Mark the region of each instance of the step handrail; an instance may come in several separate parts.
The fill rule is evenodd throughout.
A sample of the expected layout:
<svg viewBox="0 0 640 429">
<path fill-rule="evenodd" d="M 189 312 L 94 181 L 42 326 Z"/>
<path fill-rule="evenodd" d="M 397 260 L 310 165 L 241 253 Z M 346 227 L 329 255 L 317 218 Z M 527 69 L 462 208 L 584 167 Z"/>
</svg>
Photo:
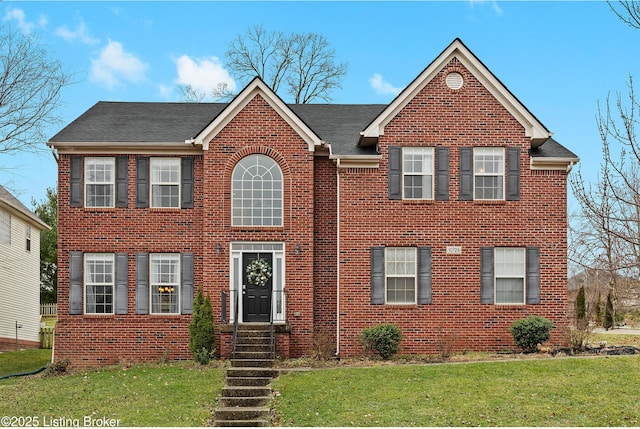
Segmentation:
<svg viewBox="0 0 640 429">
<path fill-rule="evenodd" d="M 232 347 L 232 358 L 235 359 L 236 355 L 237 332 L 238 330 L 238 293 L 234 293 L 234 320 L 233 324 Z"/>
</svg>

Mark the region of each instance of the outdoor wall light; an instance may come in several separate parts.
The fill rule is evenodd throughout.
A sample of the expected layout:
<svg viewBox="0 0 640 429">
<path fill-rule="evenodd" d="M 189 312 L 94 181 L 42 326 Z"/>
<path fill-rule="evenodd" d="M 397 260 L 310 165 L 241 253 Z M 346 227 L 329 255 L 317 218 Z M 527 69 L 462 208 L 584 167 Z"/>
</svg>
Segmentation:
<svg viewBox="0 0 640 429">
<path fill-rule="evenodd" d="M 299 244 L 296 244 L 295 247 L 295 254 L 298 255 L 300 254 L 301 250 L 301 248 Z"/>
<path fill-rule="evenodd" d="M 216 248 L 216 253 L 219 254 L 221 253 L 222 249 L 222 247 L 220 243 L 217 243 Z"/>
</svg>

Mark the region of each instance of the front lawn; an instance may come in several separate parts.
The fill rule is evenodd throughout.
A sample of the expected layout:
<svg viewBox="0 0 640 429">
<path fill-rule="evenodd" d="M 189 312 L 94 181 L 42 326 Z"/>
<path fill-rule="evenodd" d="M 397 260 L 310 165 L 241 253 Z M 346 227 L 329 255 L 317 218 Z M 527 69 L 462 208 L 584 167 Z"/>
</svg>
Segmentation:
<svg viewBox="0 0 640 429">
<path fill-rule="evenodd" d="M 0 377 L 15 374 L 35 371 L 42 367 L 47 365 L 51 360 L 51 349 L 31 349 L 29 350 L 23 350 L 16 352 L 6 352 L 0 353 Z"/>
<path fill-rule="evenodd" d="M 329 369 L 291 373 L 280 377 L 272 384 L 276 392 L 275 407 L 277 423 L 282 426 L 504 426 L 638 426 L 640 422 L 640 392 L 640 356 L 623 357 L 571 358 L 431 365 L 387 366 Z"/>
<path fill-rule="evenodd" d="M 169 426 L 206 426 L 224 384 L 224 368 L 196 364 L 192 362 L 162 364 L 136 365 L 129 367 L 111 367 L 63 376 L 51 377 L 36 376 L 0 380 L 0 416 L 38 416 L 40 426 L 55 425 L 62 418 L 69 420 L 61 421 L 63 426 L 83 426 L 86 419 L 114 419 L 121 426 Z M 97 424 L 106 420 L 97 420 Z"/>
</svg>

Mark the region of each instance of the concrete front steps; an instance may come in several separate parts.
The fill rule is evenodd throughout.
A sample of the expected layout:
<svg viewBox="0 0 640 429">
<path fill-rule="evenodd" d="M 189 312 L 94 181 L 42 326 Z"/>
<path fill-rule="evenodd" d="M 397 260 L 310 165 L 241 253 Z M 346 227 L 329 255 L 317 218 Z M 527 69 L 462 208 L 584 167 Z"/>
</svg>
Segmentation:
<svg viewBox="0 0 640 429">
<path fill-rule="evenodd" d="M 270 426 L 270 411 L 269 403 L 272 391 L 269 385 L 272 379 L 278 376 L 278 370 L 272 368 L 273 364 L 270 348 L 270 328 L 268 324 L 243 324 L 238 326 L 235 358 L 231 359 L 231 364 L 226 373 L 226 384 L 222 391 L 220 406 L 215 412 L 214 426 L 223 427 L 259 427 Z"/>
</svg>

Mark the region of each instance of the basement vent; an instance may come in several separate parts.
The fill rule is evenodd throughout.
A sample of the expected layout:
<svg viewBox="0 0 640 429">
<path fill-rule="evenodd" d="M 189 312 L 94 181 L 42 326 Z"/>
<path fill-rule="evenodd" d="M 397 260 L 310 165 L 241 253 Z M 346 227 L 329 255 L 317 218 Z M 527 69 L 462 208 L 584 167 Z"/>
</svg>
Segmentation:
<svg viewBox="0 0 640 429">
<path fill-rule="evenodd" d="M 449 73 L 446 77 L 446 83 L 449 88 L 455 90 L 460 89 L 463 85 L 464 82 L 461 74 L 456 72 L 451 72 L 453 73 Z"/>
</svg>

